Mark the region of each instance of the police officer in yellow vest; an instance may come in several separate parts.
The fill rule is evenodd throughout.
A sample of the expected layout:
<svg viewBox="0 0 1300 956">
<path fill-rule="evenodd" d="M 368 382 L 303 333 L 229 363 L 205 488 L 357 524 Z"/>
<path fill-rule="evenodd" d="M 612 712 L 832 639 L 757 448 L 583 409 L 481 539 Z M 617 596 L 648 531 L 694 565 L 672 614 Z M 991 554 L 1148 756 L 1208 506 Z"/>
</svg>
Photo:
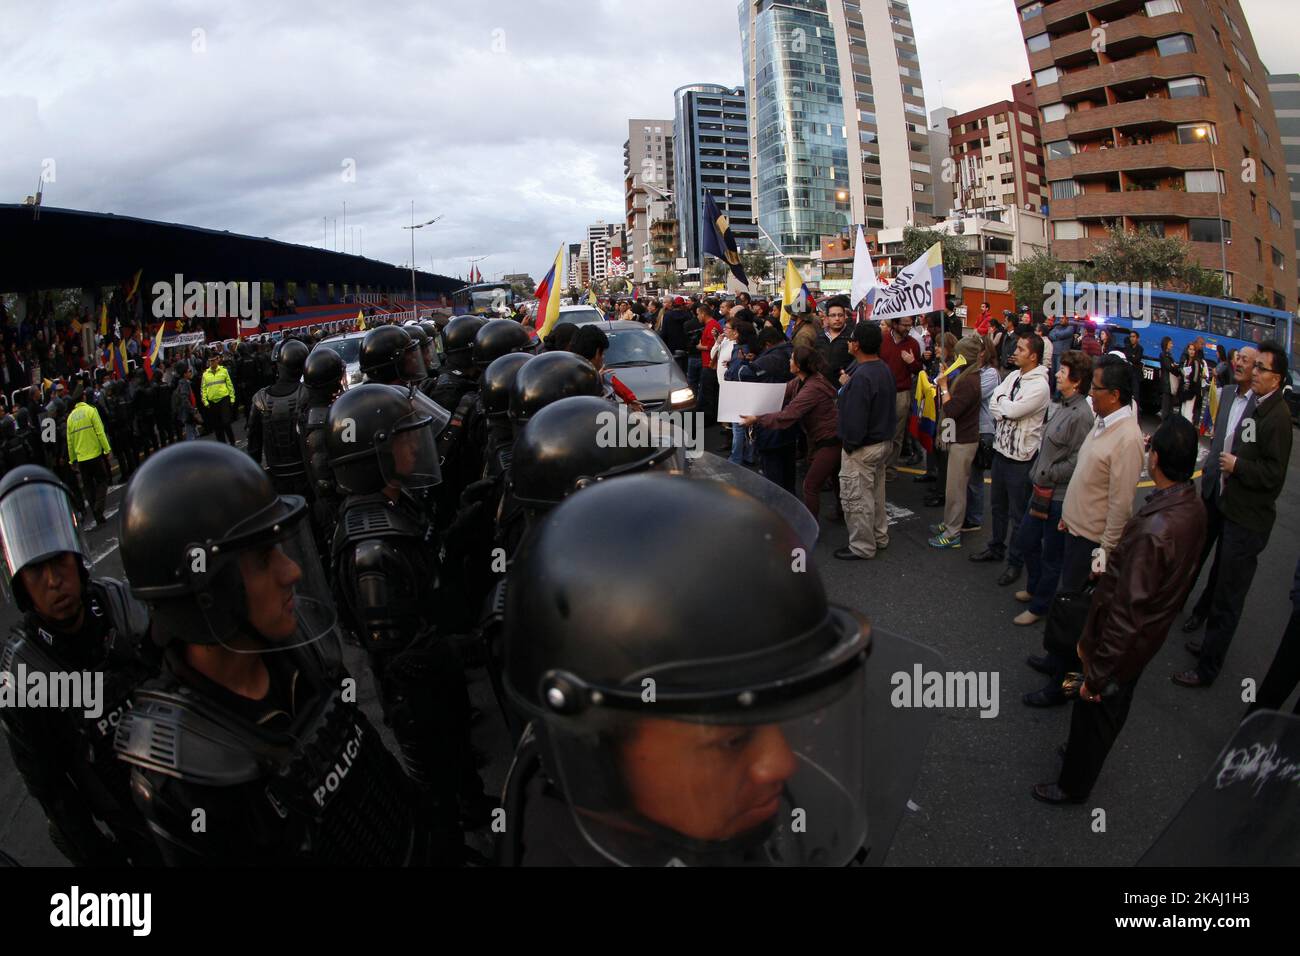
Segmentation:
<svg viewBox="0 0 1300 956">
<path fill-rule="evenodd" d="M 233 446 L 235 442 L 231 426 L 233 420 L 235 392 L 229 371 L 226 367 L 220 364 L 220 353 L 214 349 L 209 355 L 209 368 L 203 372 L 201 387 L 201 395 L 209 429 L 219 439 Z"/>
<path fill-rule="evenodd" d="M 83 390 L 79 385 L 74 397 L 75 405 L 67 420 L 66 431 L 69 461 L 78 468 L 97 523 L 101 526 L 106 520 L 104 513 L 107 490 L 111 475 L 108 456 L 112 450 L 100 416 L 96 408 L 85 401 Z"/>
</svg>

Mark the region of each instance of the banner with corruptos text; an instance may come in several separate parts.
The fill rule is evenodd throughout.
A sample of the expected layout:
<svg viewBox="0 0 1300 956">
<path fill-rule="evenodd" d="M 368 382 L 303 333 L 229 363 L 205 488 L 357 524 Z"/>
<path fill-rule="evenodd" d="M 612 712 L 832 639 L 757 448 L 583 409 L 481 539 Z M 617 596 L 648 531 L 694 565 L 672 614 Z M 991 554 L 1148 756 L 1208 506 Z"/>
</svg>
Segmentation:
<svg viewBox="0 0 1300 956">
<path fill-rule="evenodd" d="M 920 257 L 901 271 L 889 285 L 876 290 L 873 301 L 872 319 L 883 320 L 917 315 L 943 310 L 945 303 L 944 275 L 941 244 L 936 243 Z"/>
</svg>

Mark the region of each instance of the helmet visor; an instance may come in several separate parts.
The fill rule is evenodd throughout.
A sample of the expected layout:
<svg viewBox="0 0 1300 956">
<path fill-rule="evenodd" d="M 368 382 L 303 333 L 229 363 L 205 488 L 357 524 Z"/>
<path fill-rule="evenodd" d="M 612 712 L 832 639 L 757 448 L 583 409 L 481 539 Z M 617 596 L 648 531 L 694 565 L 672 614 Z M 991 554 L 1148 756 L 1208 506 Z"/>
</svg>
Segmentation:
<svg viewBox="0 0 1300 956">
<path fill-rule="evenodd" d="M 60 553 L 71 552 L 85 558 L 88 554 L 69 496 L 60 486 L 46 482 L 34 482 L 12 489 L 0 503 L 0 542 L 3 546 L 7 580 L 17 576 L 22 568 L 44 561 Z"/>
<path fill-rule="evenodd" d="M 549 753 L 579 831 L 592 847 L 615 863 L 631 866 L 693 865 L 698 866 L 841 866 L 852 860 L 866 841 L 866 714 L 863 669 L 857 668 L 815 698 L 809 711 L 744 714 L 721 720 L 620 713 L 574 718 L 547 717 Z"/>
<path fill-rule="evenodd" d="M 392 431 L 376 442 L 376 450 L 380 471 L 386 483 L 413 492 L 432 487 L 442 483 L 434 419 L 418 409 L 399 421 Z"/>
<path fill-rule="evenodd" d="M 268 525 L 266 515 L 260 513 L 242 524 L 249 532 L 237 526 L 225 540 L 191 547 L 188 568 L 195 585 L 196 600 L 213 641 L 233 651 L 244 653 L 268 653 L 334 639 L 336 615 L 330 591 L 314 541 L 303 498 L 283 495 L 274 507 L 286 514 Z"/>
<path fill-rule="evenodd" d="M 423 354 L 418 342 L 412 339 L 411 346 L 398 356 L 395 363 L 399 379 L 409 382 L 417 382 L 427 377 L 428 373 Z"/>
</svg>

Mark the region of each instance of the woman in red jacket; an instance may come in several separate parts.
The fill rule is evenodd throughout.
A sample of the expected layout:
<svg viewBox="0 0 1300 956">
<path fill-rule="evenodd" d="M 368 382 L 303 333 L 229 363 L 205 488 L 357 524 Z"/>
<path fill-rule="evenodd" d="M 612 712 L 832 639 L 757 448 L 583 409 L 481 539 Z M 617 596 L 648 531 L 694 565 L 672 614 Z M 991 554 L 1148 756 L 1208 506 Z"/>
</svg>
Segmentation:
<svg viewBox="0 0 1300 956">
<path fill-rule="evenodd" d="M 814 347 L 800 346 L 792 354 L 790 370 L 794 377 L 786 386 L 784 406 L 780 412 L 742 418 L 742 424 L 749 428 L 756 424 L 766 429 L 781 429 L 800 423 L 807 438 L 809 465 L 803 488 L 804 502 L 814 518 L 818 518 L 821 492 L 826 481 L 833 476 L 837 485 L 841 458 L 841 446 L 838 434 L 837 392 L 824 375 L 825 359 Z"/>
</svg>

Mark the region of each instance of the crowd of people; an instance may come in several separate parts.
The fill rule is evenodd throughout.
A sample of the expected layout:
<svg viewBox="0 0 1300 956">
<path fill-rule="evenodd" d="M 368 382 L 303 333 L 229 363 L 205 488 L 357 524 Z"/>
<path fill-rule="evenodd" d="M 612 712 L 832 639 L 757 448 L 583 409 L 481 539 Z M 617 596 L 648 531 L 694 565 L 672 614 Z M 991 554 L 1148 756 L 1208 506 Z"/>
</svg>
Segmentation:
<svg viewBox="0 0 1300 956">
<path fill-rule="evenodd" d="M 866 631 L 850 611 L 827 605 L 822 583 L 791 568 L 790 551 L 808 542 L 757 500 L 690 477 L 691 465 L 674 441 L 604 441 L 610 411 L 644 414 L 602 360 L 610 341 L 600 328 L 559 323 L 540 344 L 516 319 L 459 318 L 370 328 L 360 347 L 361 382 L 347 381 L 342 356 L 311 337 L 192 350 L 127 383 L 74 375 L 70 393 L 32 398 L 4 418 L 6 471 L 0 482 L 0 538 L 23 617 L 3 653 L 35 669 L 90 667 L 107 672 L 121 726 L 113 734 L 74 711 L 1 713 L 19 771 L 48 816 L 55 844 L 75 863 L 457 864 L 487 861 L 465 839 L 491 832 L 501 864 L 851 863 L 865 854 L 865 808 L 890 767 L 862 768 L 862 660 Z M 1132 363 L 1121 348 L 1097 354 L 1091 327 L 1069 337 L 1031 322 L 968 330 L 954 312 L 879 322 L 857 317 L 843 297 L 798 314 L 744 297 L 646 303 L 646 316 L 690 375 L 705 415 L 715 418 L 722 383 L 749 380 L 784 385 L 782 410 L 726 424 L 732 462 L 801 497 L 807 512 L 848 526 L 840 561 L 870 561 L 891 544 L 885 492 L 913 464 L 942 515 L 927 539 L 936 552 L 961 549 L 990 510 L 993 525 L 973 561 L 997 566 L 1002 588 L 1027 577 L 1015 626 L 1045 621 L 1044 654 L 1026 662 L 1049 679 L 1026 706 L 1075 705 L 1060 778 L 1032 791 L 1048 804 L 1086 800 L 1128 712 L 1135 688 L 1213 553 L 1209 582 L 1184 629 L 1208 625 L 1196 668 L 1173 677 L 1183 687 L 1208 687 L 1221 672 L 1286 476 L 1292 429 L 1280 388 L 1288 373 L 1286 352 L 1270 343 L 1238 353 L 1200 491 L 1195 488 L 1198 429 L 1173 405 L 1149 441 L 1139 430 Z M 468 683 L 485 675 L 515 752 L 501 798 L 484 793 Z M 79 528 L 86 510 L 102 522 L 110 458 L 127 484 L 118 525 L 125 582 L 95 577 Z M 359 707 L 337 641 L 360 647 L 397 747 L 390 752 Z M 685 552 L 750 584 L 750 601 L 720 602 L 711 586 L 681 588 L 679 557 Z M 1284 643 L 1255 706 L 1279 706 L 1300 679 L 1298 654 Z M 787 807 L 836 806 L 812 835 L 791 824 Z M 230 424 L 246 408 L 247 450 L 236 448 Z M 1134 508 L 1144 471 L 1155 491 Z"/>
</svg>

